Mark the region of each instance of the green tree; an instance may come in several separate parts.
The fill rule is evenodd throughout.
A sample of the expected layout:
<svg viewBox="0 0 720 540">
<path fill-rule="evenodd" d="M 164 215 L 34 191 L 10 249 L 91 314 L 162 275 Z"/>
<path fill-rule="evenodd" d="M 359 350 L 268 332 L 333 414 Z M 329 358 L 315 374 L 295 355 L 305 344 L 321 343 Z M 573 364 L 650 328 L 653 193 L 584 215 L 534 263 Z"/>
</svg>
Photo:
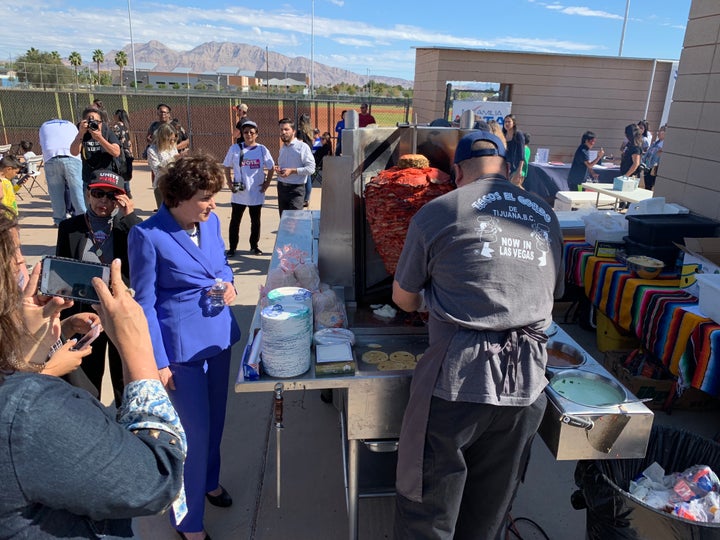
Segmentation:
<svg viewBox="0 0 720 540">
<path fill-rule="evenodd" d="M 104 61 L 104 55 L 103 50 L 97 49 L 93 51 L 92 60 L 96 63 L 97 67 L 97 78 L 98 84 L 100 81 L 100 66 Z"/>
<path fill-rule="evenodd" d="M 44 52 L 32 47 L 23 55 L 19 56 L 15 62 L 15 69 L 18 73 L 18 77 L 19 81 L 43 87 L 50 85 L 54 85 L 67 84 L 72 82 L 72 71 L 62 64 L 62 60 L 56 51 L 50 52 Z"/>
<path fill-rule="evenodd" d="M 124 86 L 123 72 L 124 68 L 128 65 L 128 58 L 126 53 L 121 50 L 116 53 L 115 58 L 115 64 L 119 67 L 120 71 L 120 86 Z"/>
<path fill-rule="evenodd" d="M 69 63 L 73 66 L 75 73 L 75 84 L 78 85 L 78 69 L 82 62 L 82 58 L 80 54 L 76 51 L 72 51 L 68 58 Z"/>
</svg>

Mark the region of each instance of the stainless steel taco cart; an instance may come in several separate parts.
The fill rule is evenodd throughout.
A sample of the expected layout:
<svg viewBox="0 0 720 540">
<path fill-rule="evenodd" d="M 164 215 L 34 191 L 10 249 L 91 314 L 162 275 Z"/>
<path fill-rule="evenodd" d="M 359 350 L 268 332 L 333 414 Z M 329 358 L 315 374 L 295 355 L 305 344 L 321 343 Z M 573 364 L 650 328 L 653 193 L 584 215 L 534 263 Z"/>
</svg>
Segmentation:
<svg viewBox="0 0 720 540">
<path fill-rule="evenodd" d="M 392 280 L 376 251 L 364 213 L 363 186 L 380 171 L 394 165 L 402 154 L 415 153 L 419 147 L 434 149 L 436 162 L 447 164 L 457 144 L 465 129 L 405 126 L 393 128 L 346 129 L 343 133 L 343 149 L 348 154 L 324 160 L 322 199 L 322 220 L 320 212 L 294 211 L 284 213 L 278 229 L 275 248 L 290 245 L 305 251 L 318 266 L 321 281 L 330 285 L 345 300 L 349 326 L 356 336 L 354 351 L 357 368 L 353 376 L 316 376 L 313 361 L 307 373 L 287 379 L 277 379 L 262 375 L 258 381 L 245 381 L 241 370 L 235 385 L 235 392 L 275 392 L 279 382 L 283 390 L 334 389 L 334 403 L 338 408 L 346 454 L 347 500 L 350 539 L 357 538 L 358 498 L 365 495 L 392 494 L 392 487 L 384 492 L 370 490 L 367 494 L 359 488 L 359 455 L 367 449 L 382 453 L 396 451 L 402 418 L 409 394 L 412 371 L 379 371 L 372 365 L 361 360 L 372 344 L 388 351 L 407 351 L 417 355 L 427 348 L 427 327 L 402 312 L 392 319 L 383 319 L 374 315 L 369 305 L 390 303 Z M 653 414 L 641 403 L 629 403 L 633 398 L 628 395 L 622 407 L 614 406 L 592 414 L 575 408 L 572 402 L 549 393 L 550 403 L 541 434 L 557 459 L 634 457 L 645 449 Z M 614 437 L 609 452 L 588 452 L 600 431 L 606 432 L 600 447 Z M 248 336 L 260 326 L 260 307 L 257 307 Z M 621 415 L 620 422 L 599 421 L 596 417 L 608 417 Z M 270 271 L 279 264 L 277 250 L 273 250 Z M 592 369 L 611 377 L 594 359 Z M 563 331 L 555 339 L 570 339 Z M 351 110 L 349 126 L 356 120 Z"/>
</svg>

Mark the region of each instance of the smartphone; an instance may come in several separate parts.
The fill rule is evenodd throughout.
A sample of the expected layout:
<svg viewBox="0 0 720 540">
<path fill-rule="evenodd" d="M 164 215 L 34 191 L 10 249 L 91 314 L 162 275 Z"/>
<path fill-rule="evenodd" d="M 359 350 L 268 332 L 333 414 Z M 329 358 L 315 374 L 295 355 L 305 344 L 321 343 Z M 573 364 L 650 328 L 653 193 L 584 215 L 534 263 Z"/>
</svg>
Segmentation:
<svg viewBox="0 0 720 540">
<path fill-rule="evenodd" d="M 101 324 L 96 324 L 91 330 L 86 333 L 83 337 L 78 340 L 71 350 L 81 350 L 87 347 L 99 336 L 103 329 Z"/>
<path fill-rule="evenodd" d="M 42 259 L 42 267 L 40 283 L 40 293 L 44 295 L 55 296 L 72 299 L 78 302 L 89 303 L 98 303 L 99 299 L 91 281 L 93 277 L 99 277 L 109 286 L 110 266 L 98 263 L 86 262 L 73 259 L 51 256 L 47 256 Z"/>
</svg>

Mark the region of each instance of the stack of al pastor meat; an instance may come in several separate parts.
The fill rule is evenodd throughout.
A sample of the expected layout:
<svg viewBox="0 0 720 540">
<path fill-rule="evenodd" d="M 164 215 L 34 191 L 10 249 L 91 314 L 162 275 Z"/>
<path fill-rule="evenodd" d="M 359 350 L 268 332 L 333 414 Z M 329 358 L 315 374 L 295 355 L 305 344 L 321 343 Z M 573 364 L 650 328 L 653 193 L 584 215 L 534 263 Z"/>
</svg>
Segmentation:
<svg viewBox="0 0 720 540">
<path fill-rule="evenodd" d="M 394 274 L 412 216 L 427 202 L 453 189 L 449 175 L 438 169 L 429 167 L 427 159 L 419 155 L 406 155 L 401 157 L 399 165 L 378 173 L 365 187 L 365 205 L 366 215 L 374 242 L 388 273 Z"/>
</svg>

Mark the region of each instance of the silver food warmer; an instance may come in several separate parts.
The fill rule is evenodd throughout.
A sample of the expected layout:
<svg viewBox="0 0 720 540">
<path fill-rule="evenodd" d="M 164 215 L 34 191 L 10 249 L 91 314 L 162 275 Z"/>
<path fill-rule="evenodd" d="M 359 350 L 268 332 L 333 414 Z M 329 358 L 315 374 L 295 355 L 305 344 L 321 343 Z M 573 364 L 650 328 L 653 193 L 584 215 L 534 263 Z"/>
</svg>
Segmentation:
<svg viewBox="0 0 720 540">
<path fill-rule="evenodd" d="M 570 366 L 548 367 L 547 372 L 549 383 L 545 391 L 548 401 L 544 417 L 538 433 L 557 460 L 641 458 L 645 456 L 654 416 L 650 409 L 623 386 L 601 365 L 591 357 L 564 331 L 554 323 L 550 331 L 549 349 L 556 348 L 566 353 L 573 351 L 585 357 Z"/>
</svg>

